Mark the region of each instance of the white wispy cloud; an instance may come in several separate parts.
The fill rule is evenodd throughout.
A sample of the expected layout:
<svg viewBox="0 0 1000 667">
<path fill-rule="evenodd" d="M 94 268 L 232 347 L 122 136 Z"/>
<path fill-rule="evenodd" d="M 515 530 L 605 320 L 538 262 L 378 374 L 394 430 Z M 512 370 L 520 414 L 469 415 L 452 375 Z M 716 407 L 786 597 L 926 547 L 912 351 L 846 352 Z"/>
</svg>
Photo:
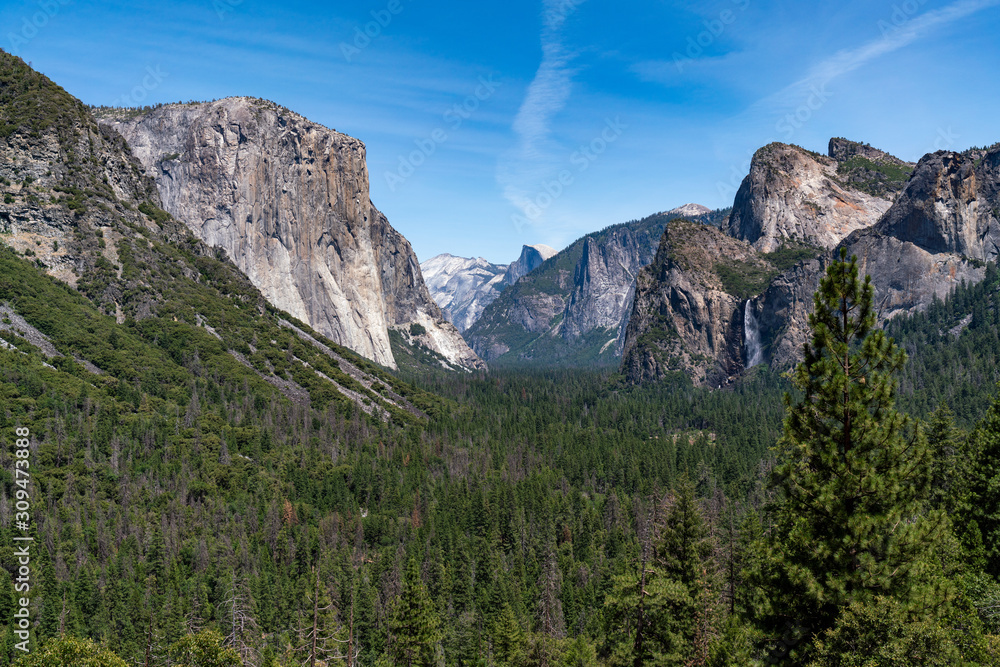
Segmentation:
<svg viewBox="0 0 1000 667">
<path fill-rule="evenodd" d="M 573 54 L 567 51 L 563 43 L 563 27 L 567 19 L 585 0 L 543 0 L 543 25 L 541 39 L 543 58 L 512 125 L 517 141 L 516 146 L 502 155 L 497 165 L 497 182 L 503 189 L 505 198 L 517 208 L 524 210 L 533 194 L 532 190 L 552 166 L 551 124 L 553 119 L 565 106 L 571 94 L 574 71 L 571 66 Z"/>
<path fill-rule="evenodd" d="M 805 77 L 756 103 L 753 107 L 761 109 L 784 109 L 801 104 L 804 99 L 834 80 L 860 68 L 875 59 L 903 48 L 945 26 L 982 10 L 1000 5 L 1000 0 L 960 0 L 943 8 L 912 16 L 901 13 L 881 19 L 878 26 L 883 35 L 859 47 L 840 51 L 812 67 Z"/>
</svg>

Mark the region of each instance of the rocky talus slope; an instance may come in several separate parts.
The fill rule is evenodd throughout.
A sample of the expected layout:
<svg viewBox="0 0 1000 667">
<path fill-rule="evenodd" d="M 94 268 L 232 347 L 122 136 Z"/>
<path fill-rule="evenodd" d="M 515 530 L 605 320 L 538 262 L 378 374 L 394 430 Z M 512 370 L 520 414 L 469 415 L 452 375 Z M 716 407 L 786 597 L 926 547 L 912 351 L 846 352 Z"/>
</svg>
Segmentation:
<svg viewBox="0 0 1000 667">
<path fill-rule="evenodd" d="M 312 122 L 273 103 L 241 96 L 210 103 L 167 105 L 139 115 L 110 112 L 102 114 L 102 122 L 124 136 L 135 155 L 154 179 L 165 209 L 211 246 L 221 247 L 271 302 L 335 341 L 383 365 L 396 367 L 389 341 L 389 328 L 411 330 L 415 324 L 424 329 L 417 341 L 446 358 L 452 364 L 469 369 L 485 367 L 428 295 L 413 248 L 371 203 L 363 142 Z"/>
</svg>

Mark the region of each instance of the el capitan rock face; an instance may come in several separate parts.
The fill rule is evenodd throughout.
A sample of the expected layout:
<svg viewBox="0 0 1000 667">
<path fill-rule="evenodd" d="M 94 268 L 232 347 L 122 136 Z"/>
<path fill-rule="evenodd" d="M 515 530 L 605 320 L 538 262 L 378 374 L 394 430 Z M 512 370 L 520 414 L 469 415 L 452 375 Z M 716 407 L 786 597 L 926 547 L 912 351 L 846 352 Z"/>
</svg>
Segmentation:
<svg viewBox="0 0 1000 667">
<path fill-rule="evenodd" d="M 312 122 L 271 102 L 248 98 L 230 98 L 211 103 L 168 105 L 138 116 L 109 116 L 102 121 L 117 129 L 155 180 L 164 207 L 210 245 L 222 247 L 272 304 L 289 312 L 331 339 L 385 366 L 395 367 L 387 331 L 417 323 L 427 329 L 420 341 L 458 366 L 471 369 L 484 367 L 430 297 L 411 246 L 371 203 L 363 142 Z"/>
<path fill-rule="evenodd" d="M 833 248 L 852 232 L 873 225 L 892 205 L 891 197 L 868 194 L 852 184 L 843 182 L 838 175 L 839 161 L 794 146 L 777 143 L 762 147 L 753 157 L 749 174 L 744 180 L 737 193 L 732 212 L 723 229 L 730 235 L 748 242 L 761 252 L 773 252 L 792 241 L 826 249 Z"/>
</svg>

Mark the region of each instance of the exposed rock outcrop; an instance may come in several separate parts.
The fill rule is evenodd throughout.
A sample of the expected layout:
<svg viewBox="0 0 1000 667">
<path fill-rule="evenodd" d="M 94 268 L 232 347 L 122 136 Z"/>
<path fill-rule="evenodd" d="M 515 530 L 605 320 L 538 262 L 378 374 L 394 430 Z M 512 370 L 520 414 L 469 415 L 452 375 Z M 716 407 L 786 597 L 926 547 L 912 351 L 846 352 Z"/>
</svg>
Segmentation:
<svg viewBox="0 0 1000 667">
<path fill-rule="evenodd" d="M 167 105 L 138 116 L 108 116 L 103 120 L 120 132 L 155 180 L 165 209 L 184 223 L 205 243 L 223 248 L 272 304 L 285 310 L 334 341 L 384 365 L 395 367 L 387 330 L 418 324 L 427 329 L 426 344 L 463 368 L 483 368 L 483 364 L 468 347 L 428 294 L 412 247 L 371 203 L 364 145 L 358 140 L 319 125 L 270 102 L 248 98 L 230 98 L 211 103 Z"/>
<path fill-rule="evenodd" d="M 438 255 L 420 265 L 430 294 L 441 308 L 446 318 L 463 332 L 469 329 L 479 318 L 486 307 L 495 300 L 505 288 L 515 283 L 558 252 L 545 244 L 524 245 L 518 259 L 508 265 L 494 265 L 482 258 L 462 258 L 447 254 Z"/>
<path fill-rule="evenodd" d="M 482 258 L 464 258 L 446 254 L 441 254 L 421 263 L 421 270 L 429 292 L 441 309 L 445 317 L 457 327 L 459 331 L 465 331 L 477 320 L 486 306 L 493 302 L 505 285 L 504 279 L 508 266 L 493 264 Z"/>
<path fill-rule="evenodd" d="M 880 233 L 913 243 L 931 253 L 951 253 L 985 261 L 996 260 L 1000 249 L 1000 150 L 995 148 L 977 160 L 963 154 L 943 151 L 927 155 L 918 164 L 911 179 L 896 203 L 877 226 Z"/>
<path fill-rule="evenodd" d="M 713 211 L 707 207 L 694 203 L 689 203 L 682 206 L 672 209 L 665 214 L 673 219 L 674 218 L 696 219 L 711 214 Z"/>
<path fill-rule="evenodd" d="M 641 269 L 654 259 L 660 237 L 670 217 L 666 214 L 658 214 L 641 220 L 613 226 L 581 238 L 509 287 L 488 307 L 465 335 L 475 350 L 488 361 L 502 357 L 506 363 L 574 364 L 613 363 L 621 353 L 624 332 L 632 306 L 635 279 Z"/>
<path fill-rule="evenodd" d="M 544 244 L 536 244 L 532 245 L 524 245 L 519 258 L 508 266 L 503 279 L 504 285 L 512 285 L 556 254 L 556 250 Z"/>
<path fill-rule="evenodd" d="M 837 160 L 790 145 L 775 143 L 759 149 L 752 159 L 750 171 L 738 190 L 729 219 L 723 228 L 729 235 L 748 242 L 761 252 L 773 252 L 791 241 L 827 249 L 834 247 L 852 232 L 873 225 L 891 206 L 891 197 L 873 195 L 839 180 Z"/>
<path fill-rule="evenodd" d="M 813 308 L 813 295 L 827 266 L 843 249 L 859 259 L 861 273 L 871 275 L 881 322 L 926 308 L 936 298 L 943 298 L 961 282 L 976 283 L 985 275 L 984 262 L 997 259 L 1000 240 L 998 193 L 1000 189 L 1000 148 L 963 153 L 941 152 L 926 156 L 914 168 L 876 149 L 844 140 L 832 140 L 829 152 L 849 168 L 839 170 L 839 175 L 856 175 L 865 169 L 876 175 L 864 182 L 890 193 L 895 201 L 876 224 L 869 224 L 871 209 L 854 210 L 855 220 L 845 215 L 841 229 L 856 228 L 840 242 L 783 269 L 745 288 L 742 302 L 719 294 L 719 285 L 705 268 L 709 261 L 690 262 L 695 272 L 679 270 L 679 259 L 698 254 L 699 244 L 715 255 L 716 277 L 724 278 L 717 268 L 737 248 L 725 248 L 705 237 L 695 244 L 681 242 L 669 227 L 655 263 L 640 276 L 623 359 L 623 369 L 632 381 L 656 379 L 681 369 L 697 382 L 716 386 L 742 364 L 743 369 L 761 363 L 784 370 L 800 360 L 808 334 L 808 316 Z M 830 164 L 800 149 L 773 146 L 762 149 L 742 194 L 756 199 L 743 210 L 773 211 L 768 219 L 775 223 L 754 243 L 764 251 L 804 236 L 788 230 L 820 229 L 812 225 L 816 218 L 798 207 L 809 173 L 829 172 Z M 892 192 L 896 178 L 913 173 L 897 195 Z M 756 256 L 758 261 L 777 260 L 775 256 Z M 732 214 L 739 220 L 740 198 Z M 702 337 L 709 332 L 715 346 Z"/>
<path fill-rule="evenodd" d="M 873 147 L 868 144 L 853 141 L 843 138 L 831 138 L 828 145 L 828 153 L 829 157 L 841 163 L 848 161 L 852 158 L 859 157 L 878 164 L 889 164 L 902 167 L 906 166 L 913 167 L 913 163 L 908 163 L 888 153 Z"/>
<path fill-rule="evenodd" d="M 776 270 L 748 243 L 729 237 L 712 227 L 684 221 L 674 221 L 668 225 L 653 263 L 641 271 L 637 282 L 633 312 L 626 333 L 621 367 L 630 381 L 637 382 L 662 379 L 672 373 L 683 372 L 697 384 L 717 386 L 740 372 L 744 368 L 743 340 L 745 291 L 758 292 Z"/>
</svg>

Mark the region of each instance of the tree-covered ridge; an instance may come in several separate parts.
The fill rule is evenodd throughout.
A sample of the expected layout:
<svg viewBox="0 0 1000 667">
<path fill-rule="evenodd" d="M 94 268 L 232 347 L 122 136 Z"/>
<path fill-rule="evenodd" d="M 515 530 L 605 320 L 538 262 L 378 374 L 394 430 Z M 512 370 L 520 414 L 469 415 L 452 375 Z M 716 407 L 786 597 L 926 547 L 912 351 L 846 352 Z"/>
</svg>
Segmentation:
<svg viewBox="0 0 1000 667">
<path fill-rule="evenodd" d="M 974 285 L 959 285 L 944 301 L 935 299 L 925 312 L 904 318 L 895 318 L 885 325 L 887 333 L 896 338 L 910 358 L 900 378 L 900 402 L 907 412 L 921 416 L 928 416 L 942 403 L 950 406 L 958 423 L 969 429 L 985 414 L 990 405 L 996 384 L 1000 381 L 1000 276 L 995 263 L 989 263 L 984 280 Z"/>
</svg>

